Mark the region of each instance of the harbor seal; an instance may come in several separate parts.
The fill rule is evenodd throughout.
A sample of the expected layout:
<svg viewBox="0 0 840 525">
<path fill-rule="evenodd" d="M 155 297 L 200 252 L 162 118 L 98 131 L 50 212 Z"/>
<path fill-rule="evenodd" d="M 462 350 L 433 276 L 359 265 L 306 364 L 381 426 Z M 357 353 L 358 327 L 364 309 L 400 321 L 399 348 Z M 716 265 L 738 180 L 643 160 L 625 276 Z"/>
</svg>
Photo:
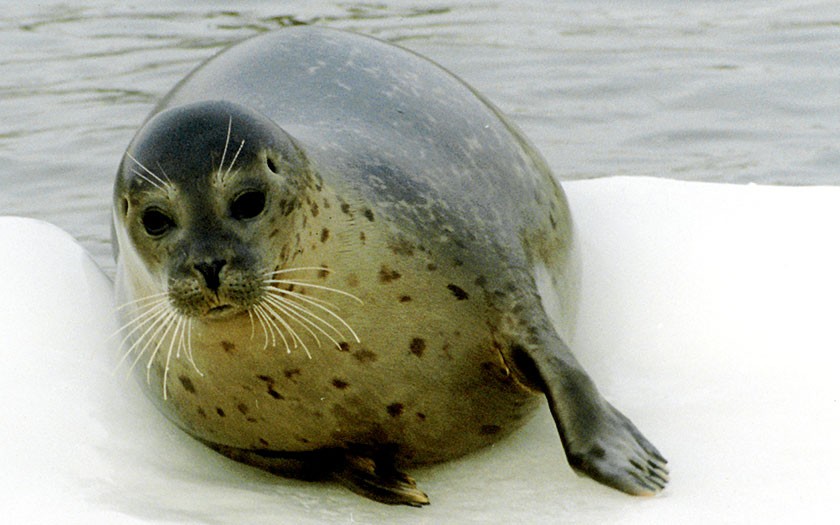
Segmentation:
<svg viewBox="0 0 840 525">
<path fill-rule="evenodd" d="M 631 494 L 655 494 L 668 483 L 666 460 L 629 420 L 603 398 L 566 345 L 574 318 L 577 283 L 575 242 L 566 198 L 541 157 L 500 111 L 447 70 L 411 52 L 362 35 L 301 26 L 264 34 L 234 45 L 198 67 L 167 94 L 132 139 L 119 167 L 114 190 L 114 237 L 124 356 L 162 412 L 190 435 L 229 457 L 284 475 L 313 479 L 331 478 L 376 501 L 419 506 L 429 502 L 405 468 L 453 459 L 495 442 L 521 426 L 546 397 L 570 465 L 598 481 Z M 543 304 L 551 300 L 560 305 L 554 320 Z"/>
</svg>

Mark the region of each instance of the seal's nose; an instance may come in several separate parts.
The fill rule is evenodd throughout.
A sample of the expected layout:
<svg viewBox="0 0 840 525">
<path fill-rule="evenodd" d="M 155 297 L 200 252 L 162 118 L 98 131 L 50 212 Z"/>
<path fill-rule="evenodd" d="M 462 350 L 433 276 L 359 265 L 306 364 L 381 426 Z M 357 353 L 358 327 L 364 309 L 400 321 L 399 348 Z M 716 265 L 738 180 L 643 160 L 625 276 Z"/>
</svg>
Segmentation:
<svg viewBox="0 0 840 525">
<path fill-rule="evenodd" d="M 206 284 L 211 291 L 216 292 L 220 285 L 220 275 L 221 269 L 225 266 L 226 262 L 225 260 L 213 260 L 209 262 L 202 262 L 194 264 L 194 268 L 203 276 Z"/>
</svg>

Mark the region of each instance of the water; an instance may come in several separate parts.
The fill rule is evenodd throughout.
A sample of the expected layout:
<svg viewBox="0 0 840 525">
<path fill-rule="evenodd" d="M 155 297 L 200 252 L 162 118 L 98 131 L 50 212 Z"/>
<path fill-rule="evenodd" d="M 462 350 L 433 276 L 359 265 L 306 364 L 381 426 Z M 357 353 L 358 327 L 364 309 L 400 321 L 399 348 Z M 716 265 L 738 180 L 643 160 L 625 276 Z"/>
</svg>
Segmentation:
<svg viewBox="0 0 840 525">
<path fill-rule="evenodd" d="M 632 175 L 740 183 L 798 184 L 836 184 L 835 167 L 840 156 L 837 138 L 840 119 L 840 4 L 833 2 L 719 2 L 639 1 L 612 2 L 536 0 L 480 3 L 461 0 L 441 2 L 384 1 L 373 3 L 288 2 L 150 1 L 129 8 L 114 0 L 67 3 L 0 0 L 0 203 L 0 212 L 47 219 L 72 233 L 108 271 L 113 268 L 108 238 L 111 181 L 123 150 L 154 102 L 194 66 L 226 45 L 254 34 L 295 23 L 312 23 L 362 32 L 406 46 L 438 61 L 479 89 L 513 118 L 546 157 L 558 177 L 564 180 L 618 175 Z"/>
</svg>

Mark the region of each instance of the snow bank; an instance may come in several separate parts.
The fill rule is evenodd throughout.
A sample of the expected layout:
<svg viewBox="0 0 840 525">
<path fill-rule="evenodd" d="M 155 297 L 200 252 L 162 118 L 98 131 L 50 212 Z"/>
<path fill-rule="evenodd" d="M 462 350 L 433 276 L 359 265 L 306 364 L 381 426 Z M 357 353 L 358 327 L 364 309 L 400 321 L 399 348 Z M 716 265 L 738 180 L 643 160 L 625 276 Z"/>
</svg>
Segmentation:
<svg viewBox="0 0 840 525">
<path fill-rule="evenodd" d="M 339 487 L 280 479 L 229 461 L 194 443 L 160 417 L 122 370 L 117 372 L 110 283 L 74 239 L 51 225 L 27 219 L 0 218 L 0 439 L 5 456 L 0 474 L 0 507 L 12 522 L 111 523 L 647 523 L 818 523 L 840 514 L 834 474 L 840 467 L 840 383 L 837 379 L 840 344 L 840 188 L 791 188 L 705 184 L 633 178 L 619 178 L 566 183 L 582 246 L 584 265 L 583 299 L 575 350 L 606 396 L 634 420 L 671 461 L 672 483 L 662 496 L 646 499 L 631 498 L 574 475 L 566 465 L 547 410 L 514 437 L 460 461 L 413 472 L 433 502 L 425 509 L 393 508 L 369 502 Z"/>
</svg>

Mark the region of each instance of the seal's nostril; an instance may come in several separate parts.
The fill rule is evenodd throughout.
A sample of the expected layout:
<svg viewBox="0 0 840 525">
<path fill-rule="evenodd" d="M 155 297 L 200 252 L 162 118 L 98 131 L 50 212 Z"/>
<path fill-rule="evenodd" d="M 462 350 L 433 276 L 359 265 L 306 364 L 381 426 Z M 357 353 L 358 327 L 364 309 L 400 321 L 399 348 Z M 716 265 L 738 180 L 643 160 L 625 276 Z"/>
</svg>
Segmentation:
<svg viewBox="0 0 840 525">
<path fill-rule="evenodd" d="M 225 260 L 212 260 L 214 261 L 197 263 L 193 267 L 204 277 L 207 287 L 212 291 L 216 292 L 220 285 L 220 273 L 226 262 Z"/>
</svg>

